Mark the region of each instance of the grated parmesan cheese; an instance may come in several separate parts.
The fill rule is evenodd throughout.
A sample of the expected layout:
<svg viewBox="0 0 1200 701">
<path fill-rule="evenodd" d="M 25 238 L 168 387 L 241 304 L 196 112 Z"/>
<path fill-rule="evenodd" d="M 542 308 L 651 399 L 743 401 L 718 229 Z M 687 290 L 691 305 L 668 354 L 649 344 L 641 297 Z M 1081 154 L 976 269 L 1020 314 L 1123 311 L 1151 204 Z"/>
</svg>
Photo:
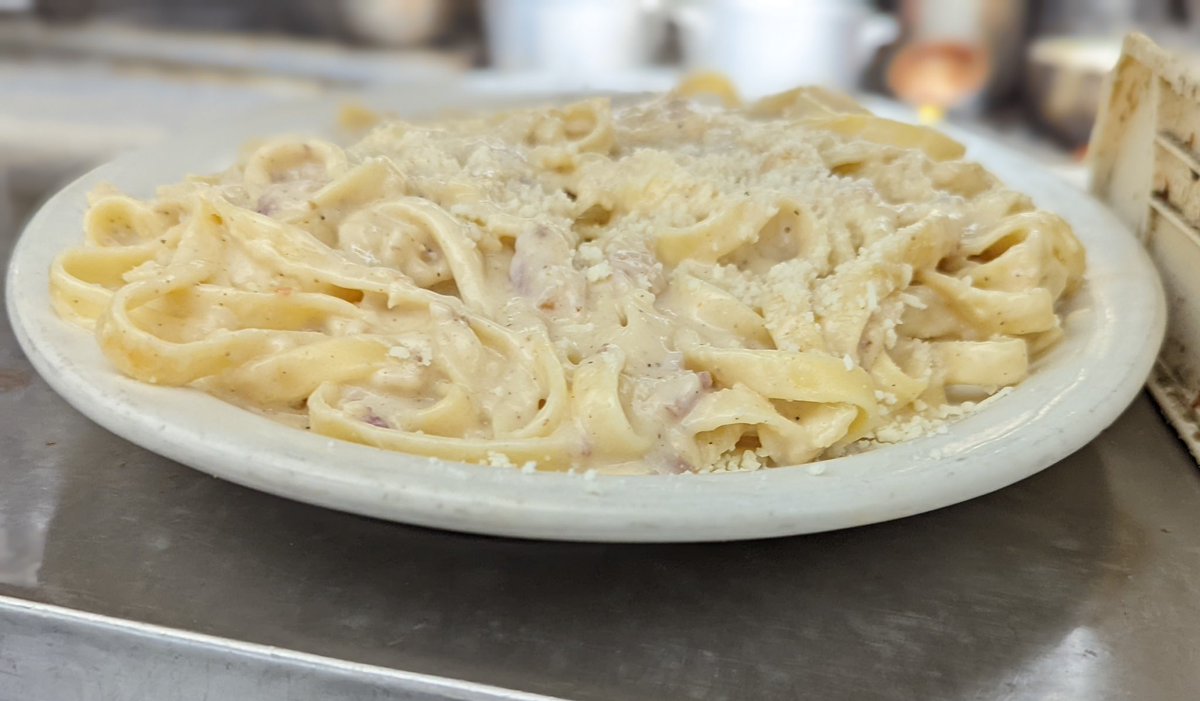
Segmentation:
<svg viewBox="0 0 1200 701">
<path fill-rule="evenodd" d="M 589 266 L 594 265 L 604 260 L 604 255 L 602 250 L 599 245 L 593 242 L 586 242 L 581 244 L 577 250 L 577 256 L 581 263 Z"/>
<path fill-rule="evenodd" d="M 506 454 L 493 451 L 486 452 L 486 464 L 492 467 L 515 467 L 515 465 Z"/>
<path fill-rule="evenodd" d="M 413 360 L 418 364 L 426 367 L 432 364 L 433 352 L 431 343 L 426 339 L 421 338 L 403 339 L 388 349 L 387 355 L 392 358 L 403 361 Z"/>
<path fill-rule="evenodd" d="M 601 281 L 612 276 L 612 268 L 608 261 L 601 261 L 601 262 L 591 266 L 586 269 L 586 277 L 589 282 L 594 283 Z"/>
<path fill-rule="evenodd" d="M 910 293 L 902 293 L 898 296 L 904 304 L 915 309 L 922 310 L 927 309 L 928 305 L 917 296 Z"/>
</svg>

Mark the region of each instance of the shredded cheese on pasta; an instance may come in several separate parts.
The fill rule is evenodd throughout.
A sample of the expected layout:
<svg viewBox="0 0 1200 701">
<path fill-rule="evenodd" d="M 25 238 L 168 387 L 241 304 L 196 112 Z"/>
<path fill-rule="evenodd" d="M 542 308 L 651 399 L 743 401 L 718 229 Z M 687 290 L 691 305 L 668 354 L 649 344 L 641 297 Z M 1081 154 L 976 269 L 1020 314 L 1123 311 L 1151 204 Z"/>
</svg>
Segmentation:
<svg viewBox="0 0 1200 701">
<path fill-rule="evenodd" d="M 434 123 L 384 122 L 348 149 L 315 138 L 283 137 L 252 144 L 227 172 L 162 187 L 153 199 L 138 200 L 107 188 L 93 194 L 84 223 L 86 241 L 59 256 L 52 269 L 53 303 L 61 316 L 89 328 L 116 369 L 143 382 L 195 388 L 310 431 L 390 450 L 493 465 L 628 473 L 749 469 L 805 463 L 881 440 L 925 416 L 946 415 L 947 388 L 970 386 L 983 396 L 1022 381 L 1034 355 L 1062 336 L 1056 303 L 1081 283 L 1085 254 L 1067 224 L 963 158 L 962 146 L 934 131 L 874 117 L 844 97 L 801 88 L 743 107 L 699 106 L 679 93 L 615 110 L 607 99 Z"/>
</svg>

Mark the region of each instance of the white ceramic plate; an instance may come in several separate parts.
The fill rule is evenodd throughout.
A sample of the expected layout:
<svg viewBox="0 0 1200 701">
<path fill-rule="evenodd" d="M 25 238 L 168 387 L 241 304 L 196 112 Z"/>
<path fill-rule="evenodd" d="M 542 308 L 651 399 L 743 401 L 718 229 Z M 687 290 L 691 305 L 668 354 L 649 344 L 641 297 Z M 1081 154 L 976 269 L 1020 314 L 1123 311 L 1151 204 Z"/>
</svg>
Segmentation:
<svg viewBox="0 0 1200 701">
<path fill-rule="evenodd" d="M 1073 301 L 1067 324 L 1067 340 L 1041 361 L 1033 374 L 1012 393 L 951 427 L 947 433 L 820 464 L 824 471 L 800 467 L 734 474 L 619 477 L 524 473 L 409 456 L 333 440 L 281 426 L 195 391 L 143 385 L 120 375 L 109 366 L 89 334 L 57 319 L 48 302 L 48 269 L 56 253 L 78 242 L 86 192 L 103 180 L 139 197 L 151 195 L 154 185 L 224 168 L 245 139 L 286 131 L 324 132 L 338 107 L 331 101 L 276 108 L 194 130 L 159 146 L 123 157 L 80 178 L 51 199 L 29 223 L 14 251 L 8 275 L 8 306 L 18 339 L 40 374 L 77 409 L 121 437 L 192 467 L 256 489 L 315 504 L 401 522 L 479 533 L 550 539 L 617 541 L 698 541 L 780 536 L 849 527 L 925 512 L 985 494 L 1025 478 L 1077 450 L 1115 420 L 1140 389 L 1160 346 L 1165 320 L 1164 298 L 1155 270 L 1135 239 L 1104 207 L 1037 166 L 984 139 L 961 133 L 972 157 L 1071 222 L 1089 251 L 1087 285 Z M 400 108 L 414 114 L 477 103 L 479 95 L 449 92 L 406 97 Z"/>
</svg>

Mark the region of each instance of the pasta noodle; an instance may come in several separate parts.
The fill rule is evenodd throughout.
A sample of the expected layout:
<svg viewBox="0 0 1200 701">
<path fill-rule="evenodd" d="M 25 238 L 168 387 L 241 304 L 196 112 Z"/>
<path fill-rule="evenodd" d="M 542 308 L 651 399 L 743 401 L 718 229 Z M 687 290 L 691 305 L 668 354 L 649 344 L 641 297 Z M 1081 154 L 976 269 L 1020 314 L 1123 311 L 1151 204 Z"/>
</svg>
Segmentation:
<svg viewBox="0 0 1200 701">
<path fill-rule="evenodd" d="M 843 96 L 805 87 L 740 107 L 732 86 L 710 75 L 671 95 L 616 109 L 606 99 L 430 123 L 382 121 L 349 148 L 303 136 L 278 137 L 249 146 L 229 171 L 165 186 L 145 202 L 104 187 L 92 194 L 81 245 L 62 253 L 51 270 L 52 301 L 60 316 L 91 330 L 116 369 L 142 382 L 191 387 L 305 430 L 371 446 L 459 461 L 629 473 L 750 469 L 803 463 L 862 447 L 945 408 L 948 388 L 966 386 L 988 395 L 1024 379 L 1032 357 L 1063 336 L 1056 305 L 1082 283 L 1085 254 L 1067 224 L 962 158 L 963 147 L 937 132 L 876 117 Z M 715 91 L 721 107 L 689 98 Z"/>
</svg>

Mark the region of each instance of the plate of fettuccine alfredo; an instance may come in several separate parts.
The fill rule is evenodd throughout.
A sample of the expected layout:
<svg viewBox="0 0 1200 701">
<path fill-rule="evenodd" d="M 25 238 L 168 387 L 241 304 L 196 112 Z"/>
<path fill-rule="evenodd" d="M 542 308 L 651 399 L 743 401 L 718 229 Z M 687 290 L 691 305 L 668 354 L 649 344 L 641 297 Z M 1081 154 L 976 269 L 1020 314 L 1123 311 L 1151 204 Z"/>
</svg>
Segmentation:
<svg viewBox="0 0 1200 701">
<path fill-rule="evenodd" d="M 1139 390 L 1161 342 L 1166 311 L 1157 276 L 1134 235 L 1086 194 L 982 136 L 939 132 L 874 115 L 843 95 L 803 88 L 748 104 L 719 104 L 682 93 L 625 99 L 505 100 L 452 90 L 371 101 L 382 111 L 341 111 L 334 100 L 282 106 L 196 129 L 88 173 L 51 199 L 29 223 L 15 249 L 8 277 L 8 305 L 18 338 L 38 370 L 69 402 L 105 428 L 169 458 L 248 487 L 315 504 L 407 523 L 489 534 L 572 540 L 693 541 L 780 536 L 873 523 L 943 507 L 1007 486 L 1071 454 L 1113 421 Z"/>
</svg>

